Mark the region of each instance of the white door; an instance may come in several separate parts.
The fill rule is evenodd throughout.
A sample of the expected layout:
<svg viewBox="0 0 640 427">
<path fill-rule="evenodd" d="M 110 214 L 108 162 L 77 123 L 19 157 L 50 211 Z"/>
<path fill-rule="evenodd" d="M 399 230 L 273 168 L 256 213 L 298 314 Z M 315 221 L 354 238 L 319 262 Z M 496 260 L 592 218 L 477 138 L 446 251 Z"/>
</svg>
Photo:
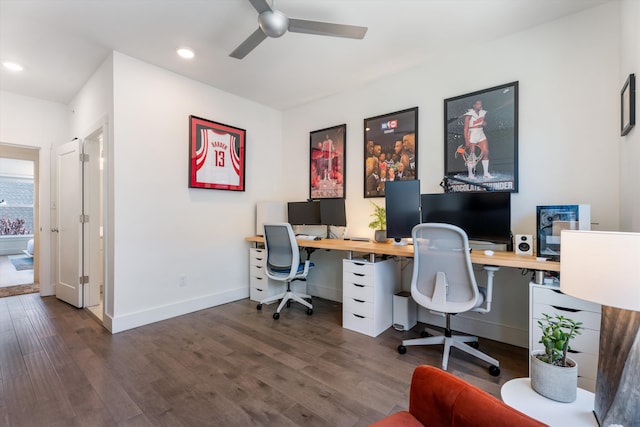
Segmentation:
<svg viewBox="0 0 640 427">
<path fill-rule="evenodd" d="M 77 139 L 56 148 L 55 206 L 57 215 L 57 230 L 56 255 L 57 264 L 55 281 L 56 297 L 79 308 L 83 307 L 83 287 L 82 283 L 83 271 L 82 255 L 83 251 L 83 176 L 82 147 L 81 142 Z"/>
</svg>

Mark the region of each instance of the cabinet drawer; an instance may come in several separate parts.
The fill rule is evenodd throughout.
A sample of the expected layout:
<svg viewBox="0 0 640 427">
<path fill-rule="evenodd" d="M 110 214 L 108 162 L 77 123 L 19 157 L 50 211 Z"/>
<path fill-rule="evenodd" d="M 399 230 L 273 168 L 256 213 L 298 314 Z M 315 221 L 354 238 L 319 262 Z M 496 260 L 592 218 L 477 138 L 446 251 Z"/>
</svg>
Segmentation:
<svg viewBox="0 0 640 427">
<path fill-rule="evenodd" d="M 369 287 L 374 287 L 374 274 L 366 274 L 357 272 L 349 271 L 343 271 L 343 283 L 350 283 L 357 284 Z"/>
<path fill-rule="evenodd" d="M 256 301 L 260 301 L 268 297 L 268 290 L 266 286 L 264 288 L 251 286 L 250 289 L 250 299 Z"/>
<path fill-rule="evenodd" d="M 538 328 L 536 319 L 543 319 L 542 313 L 552 316 L 561 315 L 571 319 L 583 323 L 582 328 L 596 330 L 600 330 L 601 320 L 601 314 L 598 312 L 588 311 L 548 304 L 538 303 L 534 303 L 532 307 L 532 311 L 531 315 L 534 320 L 532 325 Z"/>
<path fill-rule="evenodd" d="M 343 260 L 343 273 L 356 273 L 361 276 L 364 275 L 373 276 L 375 269 L 375 264 L 368 262 L 363 261 L 347 260 Z"/>
<path fill-rule="evenodd" d="M 250 277 L 266 277 L 265 270 L 263 266 L 254 265 L 250 265 L 250 271 L 249 273 Z"/>
<path fill-rule="evenodd" d="M 268 278 L 264 277 L 256 276 L 250 276 L 250 286 L 252 287 L 267 288 L 269 284 L 268 283 Z"/>
<path fill-rule="evenodd" d="M 351 313 L 373 319 L 375 317 L 374 312 L 373 303 L 371 302 L 353 298 L 349 297 L 350 298 L 344 298 L 343 303 L 343 311 Z"/>
<path fill-rule="evenodd" d="M 343 328 L 349 329 L 357 332 L 365 334 L 369 336 L 375 336 L 374 331 L 374 323 L 373 319 L 368 318 L 361 315 L 343 311 Z"/>
<path fill-rule="evenodd" d="M 555 289 L 537 287 L 533 287 L 533 303 L 536 304 L 541 303 L 561 307 L 600 313 L 600 305 L 595 303 L 576 298 L 562 293 Z"/>
<path fill-rule="evenodd" d="M 371 286 L 366 286 L 362 284 L 348 282 L 344 281 L 343 284 L 343 299 L 345 300 L 351 298 L 357 299 L 370 302 L 374 302 L 374 288 Z"/>
<path fill-rule="evenodd" d="M 598 355 L 599 345 L 599 331 L 595 331 L 590 329 L 582 329 L 580 335 L 578 335 L 570 341 L 570 346 L 572 350 L 583 353 L 587 353 L 596 356 Z M 532 349 L 543 349 L 542 344 L 538 343 L 543 335 L 539 328 L 536 324 L 531 332 L 532 339 L 531 346 Z"/>
<path fill-rule="evenodd" d="M 253 266 L 260 266 L 264 267 L 266 263 L 266 257 L 262 256 L 257 257 L 251 256 L 250 259 L 250 265 Z"/>
</svg>

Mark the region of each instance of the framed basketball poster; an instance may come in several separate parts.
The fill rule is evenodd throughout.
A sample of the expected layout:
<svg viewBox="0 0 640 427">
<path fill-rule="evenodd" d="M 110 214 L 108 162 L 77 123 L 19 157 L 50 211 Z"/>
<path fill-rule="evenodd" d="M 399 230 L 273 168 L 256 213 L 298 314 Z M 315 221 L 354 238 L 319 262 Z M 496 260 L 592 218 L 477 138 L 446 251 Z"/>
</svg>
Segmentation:
<svg viewBox="0 0 640 427">
<path fill-rule="evenodd" d="M 245 148 L 246 130 L 219 123 L 194 116 L 190 116 L 190 152 L 189 175 L 189 188 L 199 188 L 241 191 L 245 191 Z"/>
<path fill-rule="evenodd" d="M 445 170 L 445 192 L 493 191 L 518 192 L 518 81 L 444 100 Z"/>
</svg>

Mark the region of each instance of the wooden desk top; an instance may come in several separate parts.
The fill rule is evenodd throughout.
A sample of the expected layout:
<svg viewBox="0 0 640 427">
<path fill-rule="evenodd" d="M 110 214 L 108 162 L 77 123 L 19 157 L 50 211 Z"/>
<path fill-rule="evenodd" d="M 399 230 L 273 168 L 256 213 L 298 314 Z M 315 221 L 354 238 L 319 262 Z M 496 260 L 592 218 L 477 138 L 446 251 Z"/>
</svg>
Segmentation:
<svg viewBox="0 0 640 427">
<path fill-rule="evenodd" d="M 413 245 L 394 245 L 390 242 L 384 243 L 380 243 L 372 241 L 357 241 L 337 239 L 323 239 L 317 240 L 297 240 L 300 247 L 345 251 L 407 257 L 413 257 Z M 509 252 L 495 251 L 494 255 L 490 256 L 486 255 L 483 250 L 472 250 L 471 257 L 473 263 L 478 264 L 500 266 L 505 267 L 524 268 L 532 270 L 539 270 L 560 272 L 560 263 L 553 261 L 537 261 L 536 256 L 517 255 L 513 252 Z M 261 236 L 246 237 L 246 241 L 254 243 L 264 243 L 264 238 Z"/>
</svg>

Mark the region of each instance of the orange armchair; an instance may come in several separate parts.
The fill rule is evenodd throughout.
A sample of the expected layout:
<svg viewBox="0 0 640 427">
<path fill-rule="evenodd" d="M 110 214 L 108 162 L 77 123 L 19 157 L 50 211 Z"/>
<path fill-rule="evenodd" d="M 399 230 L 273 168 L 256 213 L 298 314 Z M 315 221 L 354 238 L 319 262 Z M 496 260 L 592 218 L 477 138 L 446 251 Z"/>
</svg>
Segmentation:
<svg viewBox="0 0 640 427">
<path fill-rule="evenodd" d="M 402 411 L 391 415 L 371 425 L 371 427 L 423 426 L 434 427 L 514 427 L 542 427 L 547 426 L 512 408 L 480 389 L 462 380 L 447 372 L 431 366 L 418 366 L 413 373 L 410 391 L 409 411 Z"/>
</svg>

